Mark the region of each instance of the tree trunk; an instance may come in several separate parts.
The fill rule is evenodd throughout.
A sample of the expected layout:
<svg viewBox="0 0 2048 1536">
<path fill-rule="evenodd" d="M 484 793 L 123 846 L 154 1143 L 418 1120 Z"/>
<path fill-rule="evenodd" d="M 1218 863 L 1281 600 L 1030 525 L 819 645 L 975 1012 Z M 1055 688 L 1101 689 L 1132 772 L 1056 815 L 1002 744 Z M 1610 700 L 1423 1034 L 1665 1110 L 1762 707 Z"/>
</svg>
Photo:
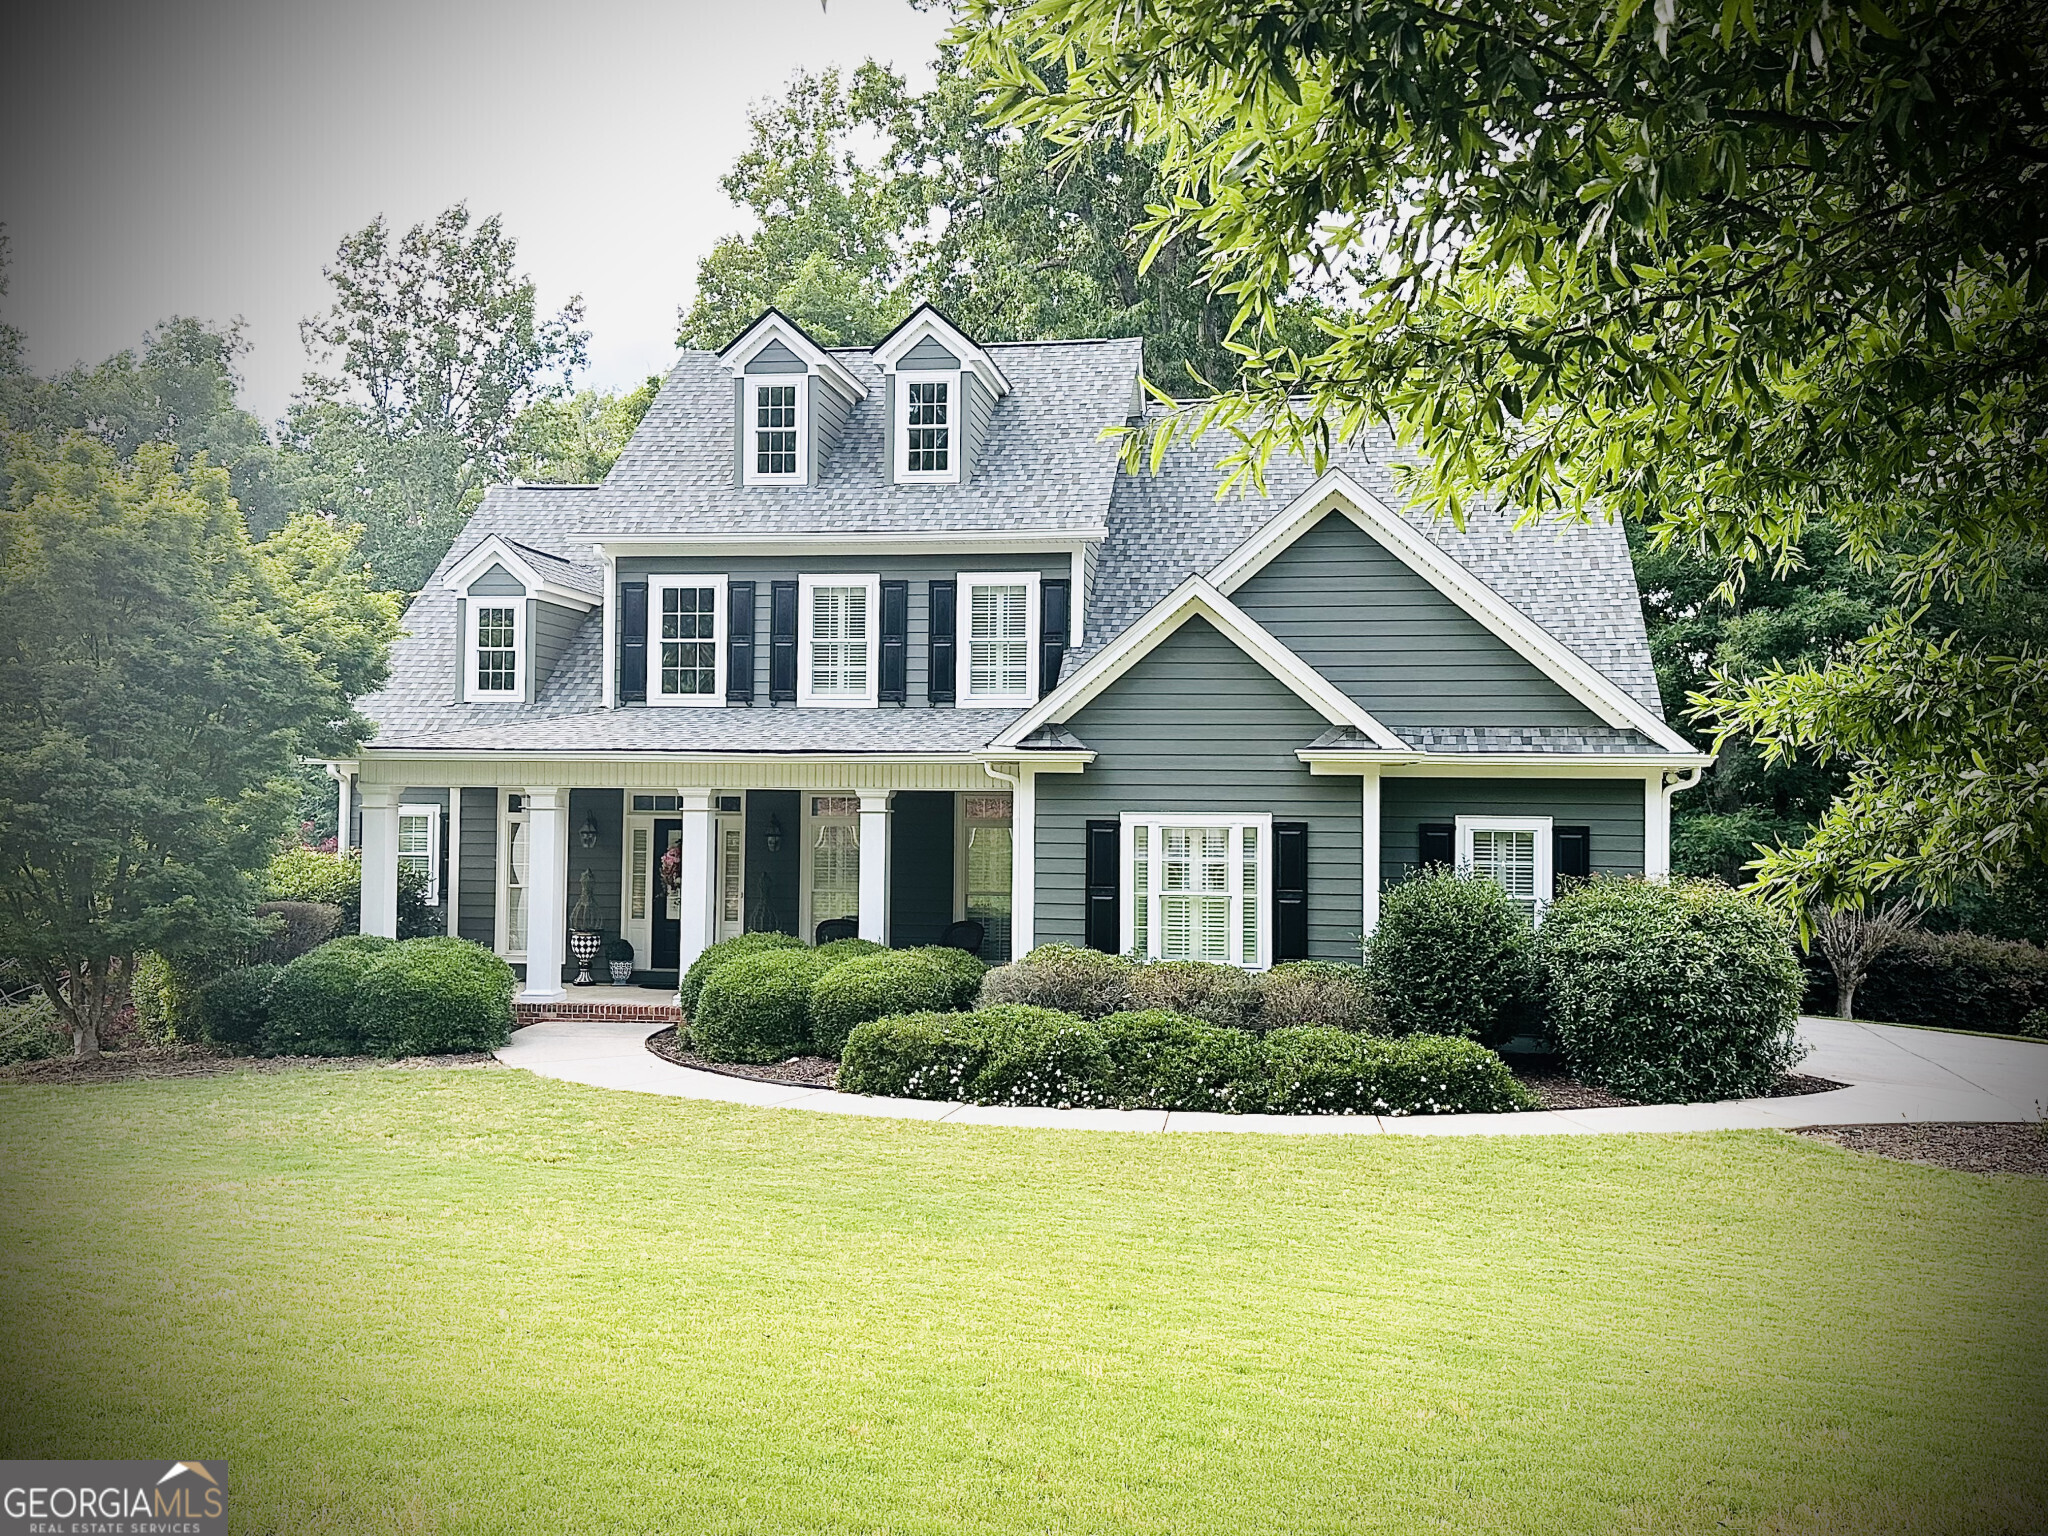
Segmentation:
<svg viewBox="0 0 2048 1536">
<path fill-rule="evenodd" d="M 1838 979 L 1837 1011 L 1839 1017 L 1846 1020 L 1854 1020 L 1854 1004 L 1856 985 L 1854 981 L 1843 983 Z"/>
<path fill-rule="evenodd" d="M 99 1033 L 97 1021 L 82 1020 L 73 1027 L 74 1059 L 83 1060 L 96 1060 L 100 1058 Z"/>
</svg>

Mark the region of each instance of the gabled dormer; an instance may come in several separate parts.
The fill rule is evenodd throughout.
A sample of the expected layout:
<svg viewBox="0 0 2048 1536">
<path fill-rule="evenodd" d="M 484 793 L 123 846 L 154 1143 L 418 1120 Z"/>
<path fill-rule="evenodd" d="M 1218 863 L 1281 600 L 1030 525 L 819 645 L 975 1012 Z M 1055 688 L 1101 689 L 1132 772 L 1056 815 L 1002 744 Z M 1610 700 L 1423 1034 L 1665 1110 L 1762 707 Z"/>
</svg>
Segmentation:
<svg viewBox="0 0 2048 1536">
<path fill-rule="evenodd" d="M 928 304 L 923 305 L 875 348 L 874 357 L 883 370 L 887 395 L 885 445 L 888 479 L 897 484 L 954 484 L 970 482 L 979 453 L 986 444 L 995 402 L 1010 392 L 1010 382 L 986 351 Z"/>
<path fill-rule="evenodd" d="M 442 586 L 455 594 L 457 649 L 456 700 L 471 703 L 532 703 L 587 614 L 602 604 L 597 577 L 556 556 L 492 533 L 448 571 Z"/>
<path fill-rule="evenodd" d="M 735 486 L 765 488 L 815 485 L 854 405 L 867 397 L 867 389 L 852 372 L 785 316 L 771 309 L 719 354 L 720 363 L 732 377 L 734 390 Z"/>
</svg>

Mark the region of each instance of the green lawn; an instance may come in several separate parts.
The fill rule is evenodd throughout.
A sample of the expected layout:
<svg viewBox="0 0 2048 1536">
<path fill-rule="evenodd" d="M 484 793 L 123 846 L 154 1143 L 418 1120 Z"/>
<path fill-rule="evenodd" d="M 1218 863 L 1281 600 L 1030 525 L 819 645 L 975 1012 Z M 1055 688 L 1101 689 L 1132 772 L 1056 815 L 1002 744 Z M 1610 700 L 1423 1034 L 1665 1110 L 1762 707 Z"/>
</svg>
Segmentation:
<svg viewBox="0 0 2048 1536">
<path fill-rule="evenodd" d="M 1047 1133 L 876 1122 L 640 1098 L 487 1070 L 245 1075 L 125 1086 L 0 1088 L 0 1449 L 8 1456 L 227 1457 L 237 1530 L 1129 1532 L 2041 1531 L 2048 1521 L 2048 1183 L 1939 1173 L 1762 1132 L 1681 1138 L 1336 1139 Z"/>
</svg>

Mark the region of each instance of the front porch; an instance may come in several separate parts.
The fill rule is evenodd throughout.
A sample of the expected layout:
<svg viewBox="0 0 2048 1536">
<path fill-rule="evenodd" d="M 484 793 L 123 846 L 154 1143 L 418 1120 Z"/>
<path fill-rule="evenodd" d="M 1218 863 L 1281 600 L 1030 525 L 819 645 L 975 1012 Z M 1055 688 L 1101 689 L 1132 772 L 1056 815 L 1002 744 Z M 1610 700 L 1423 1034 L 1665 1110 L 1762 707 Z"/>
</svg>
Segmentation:
<svg viewBox="0 0 2048 1536">
<path fill-rule="evenodd" d="M 778 784 L 669 789 L 544 782 L 537 775 L 508 783 L 421 783 L 420 763 L 366 763 L 343 779 L 345 833 L 363 852 L 363 930 L 397 935 L 399 866 L 415 868 L 425 882 L 435 927 L 493 948 L 522 974 L 521 1016 L 564 1018 L 606 1006 L 606 989 L 578 989 L 570 933 L 586 930 L 632 946 L 634 988 L 663 989 L 670 1001 L 681 972 L 708 945 L 747 932 L 775 930 L 815 942 L 847 932 L 895 947 L 934 943 L 957 921 L 982 924 L 981 957 L 995 964 L 1009 958 L 1013 897 L 1012 794 L 977 765 L 902 765 L 850 787 L 844 765 L 807 765 Z M 592 765 L 577 778 L 618 777 L 622 765 Z M 610 980 L 603 952 L 590 967 L 598 983 Z"/>
</svg>

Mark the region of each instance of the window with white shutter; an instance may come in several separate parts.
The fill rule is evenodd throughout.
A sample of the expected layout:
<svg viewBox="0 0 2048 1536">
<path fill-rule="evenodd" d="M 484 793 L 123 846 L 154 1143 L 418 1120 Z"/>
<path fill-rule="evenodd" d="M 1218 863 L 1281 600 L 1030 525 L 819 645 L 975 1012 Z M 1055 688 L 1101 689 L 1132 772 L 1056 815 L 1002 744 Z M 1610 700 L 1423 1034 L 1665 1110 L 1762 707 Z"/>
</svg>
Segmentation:
<svg viewBox="0 0 2048 1536">
<path fill-rule="evenodd" d="M 400 805 L 398 815 L 397 840 L 397 862 L 400 867 L 412 870 L 420 880 L 424 900 L 429 906 L 440 901 L 441 848 L 440 827 L 441 808 L 437 805 Z"/>
<path fill-rule="evenodd" d="M 963 573 L 958 580 L 966 632 L 966 689 L 959 701 L 962 706 L 1029 705 L 1037 696 L 1033 683 L 1033 659 L 1038 647 L 1039 575 L 1034 573 Z"/>
<path fill-rule="evenodd" d="M 874 576 L 800 578 L 802 612 L 799 629 L 802 703 L 812 705 L 871 705 L 877 702 L 879 578 Z"/>
<path fill-rule="evenodd" d="M 1271 818 L 1187 815 L 1152 817 L 1129 814 L 1122 818 L 1124 910 L 1129 914 L 1130 950 L 1143 959 L 1190 959 L 1257 969 L 1270 965 L 1267 916 L 1271 887 Z"/>
<path fill-rule="evenodd" d="M 1553 895 L 1552 852 L 1552 822 L 1550 818 L 1460 816 L 1456 821 L 1457 867 L 1462 874 L 1494 881 L 1537 922 Z"/>
</svg>

